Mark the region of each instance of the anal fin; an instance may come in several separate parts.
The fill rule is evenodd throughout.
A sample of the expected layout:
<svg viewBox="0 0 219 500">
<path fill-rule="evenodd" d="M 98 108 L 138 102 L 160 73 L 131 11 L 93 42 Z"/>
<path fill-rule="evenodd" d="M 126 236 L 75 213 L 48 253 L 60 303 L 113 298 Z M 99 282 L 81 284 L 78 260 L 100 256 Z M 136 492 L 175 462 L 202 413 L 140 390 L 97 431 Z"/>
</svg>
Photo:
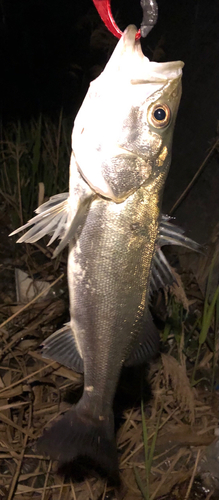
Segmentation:
<svg viewBox="0 0 219 500">
<path fill-rule="evenodd" d="M 73 333 L 69 322 L 64 327 L 59 330 L 55 332 L 50 336 L 41 344 L 42 352 L 42 357 L 51 359 L 58 362 L 63 365 L 79 373 L 83 373 L 84 370 L 83 361 L 78 351 Z"/>
</svg>

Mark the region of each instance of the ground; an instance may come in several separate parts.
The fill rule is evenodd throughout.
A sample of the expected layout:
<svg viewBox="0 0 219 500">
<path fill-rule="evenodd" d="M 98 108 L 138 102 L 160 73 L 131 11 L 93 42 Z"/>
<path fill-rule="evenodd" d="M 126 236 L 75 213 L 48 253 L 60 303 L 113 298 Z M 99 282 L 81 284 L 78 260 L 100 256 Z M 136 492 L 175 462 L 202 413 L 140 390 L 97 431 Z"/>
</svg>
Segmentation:
<svg viewBox="0 0 219 500">
<path fill-rule="evenodd" d="M 160 355 L 151 365 L 145 381 L 144 403 L 141 410 L 141 391 L 137 390 L 136 380 L 123 378 L 120 391 L 126 408 L 121 415 L 121 407 L 116 410 L 117 441 L 122 484 L 120 492 L 116 492 L 83 463 L 73 465 L 70 476 L 64 481 L 57 473 L 57 464 L 37 453 L 36 442 L 45 427 L 79 397 L 82 380 L 81 376 L 49 360 L 42 359 L 38 346 L 49 334 L 67 320 L 68 310 L 68 297 L 66 285 L 65 255 L 56 263 L 50 259 L 51 254 L 43 242 L 36 246 L 16 246 L 14 239 L 8 239 L 7 235 L 11 227 L 10 219 L 7 215 L 6 204 L 2 204 L 1 225 L 1 285 L 0 290 L 1 342 L 0 397 L 0 439 L 1 443 L 0 498 L 55 500 L 62 499 L 93 500 L 121 498 L 128 500 L 137 498 L 170 500 L 217 499 L 218 468 L 215 431 L 218 425 L 218 383 L 216 323 L 212 320 L 209 332 L 209 343 L 202 345 L 195 378 L 201 381 L 196 385 L 192 377 L 200 332 L 200 324 L 196 320 L 203 308 L 206 276 L 209 272 L 209 263 L 218 243 L 217 239 L 209 243 L 208 259 L 202 255 L 193 255 L 185 250 L 170 252 L 168 257 L 180 273 L 186 290 L 187 298 L 180 286 L 175 289 L 175 299 L 168 300 L 167 308 L 161 291 L 154 301 L 153 308 L 163 341 Z M 51 286 L 49 295 L 41 297 L 27 307 L 17 301 L 14 276 L 15 268 L 22 269 L 35 278 L 35 287 L 41 279 Z M 148 446 L 142 436 L 142 432 L 148 439 Z M 215 337 L 215 349 L 211 344 Z M 186 309 L 189 305 L 189 310 L 186 318 Z"/>
</svg>

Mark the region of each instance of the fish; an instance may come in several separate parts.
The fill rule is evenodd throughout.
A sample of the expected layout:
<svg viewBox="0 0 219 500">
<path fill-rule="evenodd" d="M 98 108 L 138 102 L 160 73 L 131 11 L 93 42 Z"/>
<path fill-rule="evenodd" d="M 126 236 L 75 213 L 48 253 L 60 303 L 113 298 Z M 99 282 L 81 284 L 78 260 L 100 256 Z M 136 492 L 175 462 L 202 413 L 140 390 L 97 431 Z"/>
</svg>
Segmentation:
<svg viewBox="0 0 219 500">
<path fill-rule="evenodd" d="M 118 381 L 123 365 L 130 366 L 149 360 L 158 349 L 159 337 L 148 309 L 150 295 L 163 275 L 170 278 L 171 270 L 161 250 L 161 245 L 178 243 L 193 248 L 199 247 L 176 227 L 172 229 L 168 216 L 161 216 L 162 195 L 171 160 L 171 150 L 174 127 L 181 96 L 182 61 L 161 63 L 151 62 L 142 52 L 140 41 L 135 39 L 137 28 L 131 24 L 124 32 L 105 68 L 98 78 L 91 83 L 74 123 L 72 135 L 72 151 L 70 163 L 69 192 L 56 195 L 37 209 L 37 215 L 25 225 L 11 234 L 15 234 L 22 229 L 29 229 L 18 241 L 34 242 L 46 234 L 52 234 L 49 245 L 57 238 L 61 240 L 54 253 L 55 257 L 68 244 L 68 280 L 70 303 L 70 322 L 43 343 L 43 355 L 85 374 L 82 398 L 44 433 L 39 442 L 39 449 L 61 464 L 70 462 L 80 456 L 85 456 L 91 459 L 105 471 L 115 482 L 119 482 L 119 470 L 114 428 L 113 402 Z"/>
</svg>

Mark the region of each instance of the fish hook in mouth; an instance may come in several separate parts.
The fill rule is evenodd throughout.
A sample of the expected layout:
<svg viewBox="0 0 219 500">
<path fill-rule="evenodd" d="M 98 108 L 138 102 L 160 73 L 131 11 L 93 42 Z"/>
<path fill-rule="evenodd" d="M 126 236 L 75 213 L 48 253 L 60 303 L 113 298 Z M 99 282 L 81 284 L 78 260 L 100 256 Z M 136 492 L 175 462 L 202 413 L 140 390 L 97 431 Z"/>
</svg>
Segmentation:
<svg viewBox="0 0 219 500">
<path fill-rule="evenodd" d="M 156 0 L 139 0 L 143 11 L 143 19 L 141 24 L 141 28 L 136 32 L 135 39 L 138 40 L 142 36 L 143 38 L 146 37 L 156 23 L 158 16 L 158 9 L 157 5 Z M 101 18 L 108 29 L 112 34 L 118 38 L 122 38 L 123 32 L 119 28 L 116 23 L 113 17 L 111 9 L 111 0 L 92 0 Z"/>
</svg>

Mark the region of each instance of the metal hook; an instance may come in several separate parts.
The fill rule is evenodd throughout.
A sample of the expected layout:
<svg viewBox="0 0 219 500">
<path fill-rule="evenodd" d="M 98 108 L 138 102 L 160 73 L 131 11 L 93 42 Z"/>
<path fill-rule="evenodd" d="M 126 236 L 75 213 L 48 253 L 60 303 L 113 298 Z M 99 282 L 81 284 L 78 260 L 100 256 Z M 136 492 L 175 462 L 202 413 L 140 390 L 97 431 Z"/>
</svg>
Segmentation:
<svg viewBox="0 0 219 500">
<path fill-rule="evenodd" d="M 141 36 L 146 37 L 157 21 L 158 14 L 158 10 L 156 0 L 139 0 L 143 11 L 143 18 L 140 30 L 136 33 L 135 37 L 137 41 Z M 111 4 L 110 0 L 92 0 L 101 18 L 108 29 L 115 36 L 120 39 L 123 33 L 119 28 L 116 23 L 113 17 L 111 10 Z"/>
<path fill-rule="evenodd" d="M 156 24 L 158 17 L 158 9 L 157 5 L 156 0 L 140 0 L 140 4 L 142 8 L 143 12 L 143 18 L 140 29 L 142 37 L 145 38 L 154 26 Z"/>
</svg>

